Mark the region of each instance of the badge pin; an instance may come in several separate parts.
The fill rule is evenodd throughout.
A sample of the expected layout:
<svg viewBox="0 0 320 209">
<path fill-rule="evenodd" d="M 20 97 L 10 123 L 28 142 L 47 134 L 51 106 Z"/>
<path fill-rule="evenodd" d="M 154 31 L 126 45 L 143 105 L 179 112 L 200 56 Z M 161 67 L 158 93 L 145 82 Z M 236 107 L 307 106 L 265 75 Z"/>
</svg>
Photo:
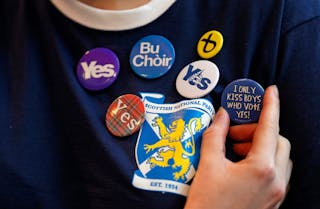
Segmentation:
<svg viewBox="0 0 320 209">
<path fill-rule="evenodd" d="M 205 59 L 208 59 L 213 57 L 219 53 L 222 48 L 223 44 L 223 38 L 222 34 L 219 31 L 213 30 L 206 32 L 200 39 L 197 46 L 197 49 L 199 56 Z"/>
<path fill-rule="evenodd" d="M 127 94 L 117 98 L 109 107 L 106 114 L 106 125 L 108 129 L 113 135 L 121 137 L 127 136 L 131 135 L 141 128 L 140 127 L 144 121 L 144 115 L 145 111 L 143 102 L 138 96 L 131 94 Z"/>
<path fill-rule="evenodd" d="M 143 38 L 136 43 L 133 47 L 131 51 L 130 58 L 130 63 L 133 70 L 136 74 L 144 78 L 151 79 L 157 78 L 162 76 L 170 70 L 175 60 L 175 51 L 173 46 L 169 40 L 162 36 L 156 35 L 151 35 Z"/>
<path fill-rule="evenodd" d="M 262 106 L 264 91 L 263 87 L 255 81 L 250 79 L 239 79 L 230 83 L 223 91 L 221 101 L 221 105 L 225 108 L 229 115 L 231 120 L 235 123 L 240 124 L 250 123 L 257 122 L 259 118 Z"/>
<path fill-rule="evenodd" d="M 216 85 L 219 79 L 220 74 L 218 68 L 214 63 L 207 60 L 200 60 L 191 63 L 184 67 L 179 74 L 176 80 L 176 88 L 179 94 L 187 98 L 198 98 L 202 97 L 206 95 L 212 91 Z"/>
<path fill-rule="evenodd" d="M 115 81 L 118 76 L 120 68 L 120 64 L 117 56 L 114 52 L 109 49 L 105 48 L 96 48 L 86 52 L 79 61 L 77 68 L 77 75 L 78 79 L 82 86 L 89 90 L 100 90 L 104 89 L 108 87 Z"/>
<path fill-rule="evenodd" d="M 200 147 L 202 134 L 207 128 L 214 113 L 214 108 L 209 100 L 203 99 L 184 100 L 177 103 L 164 103 L 164 95 L 148 93 L 141 93 L 145 106 L 145 121 L 141 127 L 137 141 L 135 155 L 138 168 L 134 173 L 132 183 L 137 188 L 153 191 L 168 192 L 186 196 L 189 189 L 189 184 L 194 175 L 198 165 L 200 154 Z"/>
</svg>

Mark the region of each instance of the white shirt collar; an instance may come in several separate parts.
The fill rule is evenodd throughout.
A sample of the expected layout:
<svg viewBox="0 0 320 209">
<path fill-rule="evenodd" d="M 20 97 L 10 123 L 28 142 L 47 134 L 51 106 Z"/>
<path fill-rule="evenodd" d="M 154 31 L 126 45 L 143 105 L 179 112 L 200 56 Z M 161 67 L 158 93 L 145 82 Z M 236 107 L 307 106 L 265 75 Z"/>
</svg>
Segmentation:
<svg viewBox="0 0 320 209">
<path fill-rule="evenodd" d="M 93 7 L 87 5 L 77 0 L 50 0 L 55 7 L 59 10 L 67 17 L 76 22 L 87 27 L 100 30 L 113 31 L 127 30 L 132 29 L 143 26 L 153 21 L 166 12 L 175 1 L 176 0 L 152 0 L 148 3 L 142 6 L 133 9 L 125 10 L 108 10 L 100 9 Z"/>
</svg>

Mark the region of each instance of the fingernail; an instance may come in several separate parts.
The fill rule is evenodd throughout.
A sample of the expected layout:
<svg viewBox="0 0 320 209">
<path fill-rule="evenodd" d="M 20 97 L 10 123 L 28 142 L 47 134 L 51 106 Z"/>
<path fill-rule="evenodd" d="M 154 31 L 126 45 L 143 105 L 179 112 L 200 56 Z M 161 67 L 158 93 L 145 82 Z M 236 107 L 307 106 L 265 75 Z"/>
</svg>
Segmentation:
<svg viewBox="0 0 320 209">
<path fill-rule="evenodd" d="M 271 86 L 273 87 L 273 92 L 276 97 L 279 97 L 279 93 L 278 88 L 276 85 Z"/>
<path fill-rule="evenodd" d="M 219 107 L 219 108 L 215 116 L 214 115 L 214 120 L 213 121 L 215 122 L 219 120 L 223 120 L 224 116 L 225 118 L 224 113 L 225 111 L 223 107 Z"/>
</svg>

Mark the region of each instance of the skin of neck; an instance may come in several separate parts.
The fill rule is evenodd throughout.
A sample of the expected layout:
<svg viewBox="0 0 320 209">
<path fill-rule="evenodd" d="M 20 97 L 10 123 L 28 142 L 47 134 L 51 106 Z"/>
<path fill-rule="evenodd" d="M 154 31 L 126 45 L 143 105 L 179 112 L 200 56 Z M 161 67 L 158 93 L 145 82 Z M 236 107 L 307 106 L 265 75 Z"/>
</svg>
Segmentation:
<svg viewBox="0 0 320 209">
<path fill-rule="evenodd" d="M 79 0 L 79 1 L 88 5 L 94 7 L 101 9 L 110 10 L 123 10 L 132 9 L 143 5 L 151 1 L 152 0 Z"/>
</svg>

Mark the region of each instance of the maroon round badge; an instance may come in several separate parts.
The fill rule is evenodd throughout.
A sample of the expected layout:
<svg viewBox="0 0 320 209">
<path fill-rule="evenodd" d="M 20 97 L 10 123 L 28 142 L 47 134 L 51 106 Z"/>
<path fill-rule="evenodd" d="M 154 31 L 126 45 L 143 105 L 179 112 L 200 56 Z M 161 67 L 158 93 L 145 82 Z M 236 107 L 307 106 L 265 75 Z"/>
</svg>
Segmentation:
<svg viewBox="0 0 320 209">
<path fill-rule="evenodd" d="M 121 137 L 128 136 L 134 133 L 139 130 L 141 126 L 144 121 L 144 114 L 145 112 L 144 105 L 140 97 L 132 94 L 127 94 L 119 97 L 110 105 L 107 111 L 106 116 L 106 125 L 108 129 L 113 135 Z"/>
</svg>

